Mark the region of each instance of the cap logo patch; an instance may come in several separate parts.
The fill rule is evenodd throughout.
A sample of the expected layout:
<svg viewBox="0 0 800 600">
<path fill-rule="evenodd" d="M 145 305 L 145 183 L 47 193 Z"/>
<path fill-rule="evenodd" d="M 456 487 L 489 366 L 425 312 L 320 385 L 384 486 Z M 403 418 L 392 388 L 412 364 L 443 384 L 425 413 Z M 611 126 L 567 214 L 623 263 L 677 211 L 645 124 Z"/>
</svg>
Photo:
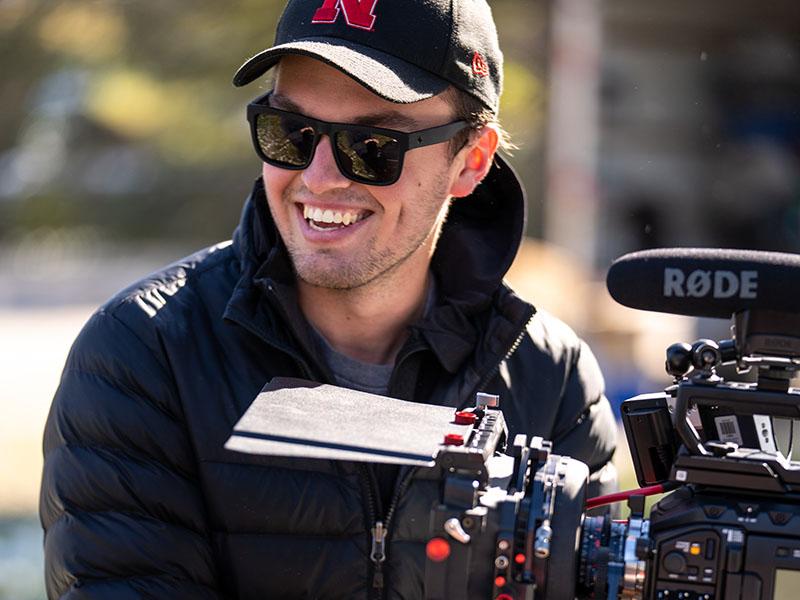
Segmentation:
<svg viewBox="0 0 800 600">
<path fill-rule="evenodd" d="M 483 57 L 479 52 L 475 51 L 472 60 L 472 70 L 474 75 L 481 77 L 485 77 L 489 76 L 489 69 L 488 65 Z"/>
<path fill-rule="evenodd" d="M 323 5 L 317 9 L 311 21 L 314 24 L 328 24 L 336 22 L 340 12 L 343 12 L 347 25 L 356 28 L 368 30 L 372 30 L 376 17 L 373 12 L 378 0 L 324 0 Z"/>
</svg>

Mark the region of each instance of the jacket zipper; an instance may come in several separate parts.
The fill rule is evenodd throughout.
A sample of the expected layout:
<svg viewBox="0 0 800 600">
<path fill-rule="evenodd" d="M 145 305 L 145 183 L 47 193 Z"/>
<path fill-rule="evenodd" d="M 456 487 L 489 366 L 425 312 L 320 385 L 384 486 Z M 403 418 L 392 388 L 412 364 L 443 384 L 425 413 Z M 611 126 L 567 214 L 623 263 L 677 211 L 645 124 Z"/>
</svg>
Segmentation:
<svg viewBox="0 0 800 600">
<path fill-rule="evenodd" d="M 491 380 L 496 374 L 498 372 L 503 361 L 508 360 L 517 350 L 525 336 L 528 326 L 536 314 L 535 310 L 532 311 L 516 338 L 503 357 L 479 382 L 479 383 L 475 388 L 473 393 L 467 398 L 466 402 L 470 402 L 475 395 L 476 392 L 480 392 Z"/>
<path fill-rule="evenodd" d="M 373 564 L 372 585 L 373 597 L 377 599 L 383 598 L 384 588 L 384 581 L 383 564 L 386 560 L 386 542 L 398 502 L 408 486 L 416 469 L 411 467 L 404 473 L 394 492 L 390 505 L 383 518 L 376 516 L 376 499 L 379 493 L 376 482 L 369 469 L 368 465 L 361 463 L 362 475 L 366 481 L 368 522 L 373 524 L 370 533 L 370 559 Z"/>
<path fill-rule="evenodd" d="M 374 564 L 373 572 L 372 585 L 374 590 L 382 590 L 384 586 L 384 582 L 382 566 L 386 558 L 385 551 L 385 540 L 387 531 L 382 521 L 379 519 L 371 530 L 371 549 L 370 558 Z"/>
<path fill-rule="evenodd" d="M 372 592 L 368 595 L 379 600 L 382 596 L 383 579 L 382 564 L 385 560 L 385 542 L 386 532 L 382 522 L 376 516 L 376 504 L 379 493 L 376 482 L 367 463 L 359 463 L 362 485 L 365 493 L 366 503 L 366 522 L 373 525 L 370 530 L 370 559 L 372 563 Z"/>
</svg>

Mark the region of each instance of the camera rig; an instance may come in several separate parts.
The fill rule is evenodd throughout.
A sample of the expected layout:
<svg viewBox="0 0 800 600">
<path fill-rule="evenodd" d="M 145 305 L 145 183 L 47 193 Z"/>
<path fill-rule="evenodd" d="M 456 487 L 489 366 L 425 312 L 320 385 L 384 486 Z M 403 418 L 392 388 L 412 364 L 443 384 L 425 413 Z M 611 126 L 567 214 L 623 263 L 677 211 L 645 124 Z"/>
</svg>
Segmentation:
<svg viewBox="0 0 800 600">
<path fill-rule="evenodd" d="M 240 420 L 225 447 L 236 451 L 277 456 L 402 464 L 440 482 L 429 512 L 429 534 L 425 550 L 424 597 L 430 600 L 494 599 L 499 600 L 566 599 L 789 600 L 800 590 L 800 466 L 775 447 L 774 419 L 800 419 L 800 392 L 789 386 L 800 365 L 800 256 L 727 250 L 671 249 L 627 254 L 612 265 L 606 282 L 613 297 L 623 304 L 639 309 L 733 319 L 732 340 L 673 344 L 667 351 L 666 369 L 675 381 L 664 392 L 640 395 L 622 404 L 622 417 L 640 489 L 587 500 L 588 467 L 579 461 L 554 453 L 551 443 L 538 437 L 508 437 L 499 398 L 479 393 L 473 407 L 461 410 L 401 401 L 308 382 L 273 379 Z M 625 521 L 588 513 L 589 509 L 627 498 L 630 514 Z M 373 427 L 388 412 L 396 419 L 416 423 L 406 436 L 396 436 Z M 726 381 L 717 372 L 723 366 L 756 373 L 755 382 Z M 348 414 L 348 419 L 316 425 L 310 436 L 308 424 L 325 411 Z M 645 518 L 645 496 L 670 490 Z M 277 410 L 284 419 L 270 418 Z"/>
</svg>

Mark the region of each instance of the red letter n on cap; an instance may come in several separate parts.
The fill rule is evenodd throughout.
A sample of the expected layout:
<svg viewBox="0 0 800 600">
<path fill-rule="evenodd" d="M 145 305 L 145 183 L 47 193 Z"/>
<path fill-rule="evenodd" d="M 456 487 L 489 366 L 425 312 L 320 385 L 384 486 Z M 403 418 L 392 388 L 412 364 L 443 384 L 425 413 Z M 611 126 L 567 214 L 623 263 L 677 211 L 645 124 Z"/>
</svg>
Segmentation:
<svg viewBox="0 0 800 600">
<path fill-rule="evenodd" d="M 376 18 L 374 14 L 374 9 L 378 0 L 325 0 L 322 6 L 316 10 L 311 22 L 315 24 L 330 23 L 334 23 L 337 19 L 341 10 L 343 10 L 346 22 L 348 26 L 369 30 L 372 30 Z"/>
</svg>

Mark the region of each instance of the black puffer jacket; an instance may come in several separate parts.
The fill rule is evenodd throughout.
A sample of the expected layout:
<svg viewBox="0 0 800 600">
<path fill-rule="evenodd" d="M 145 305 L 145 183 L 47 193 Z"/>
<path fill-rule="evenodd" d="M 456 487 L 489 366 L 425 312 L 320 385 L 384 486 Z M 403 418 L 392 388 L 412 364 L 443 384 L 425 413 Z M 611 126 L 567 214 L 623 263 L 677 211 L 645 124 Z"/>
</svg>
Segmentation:
<svg viewBox="0 0 800 600">
<path fill-rule="evenodd" d="M 88 321 L 71 351 L 47 421 L 40 512 L 45 533 L 46 581 L 49 598 L 189 598 L 364 598 L 373 593 L 374 569 L 369 559 L 370 527 L 389 510 L 376 502 L 375 485 L 358 464 L 280 459 L 237 454 L 222 448 L 234 425 L 267 381 L 280 375 L 330 382 L 329 370 L 313 352 L 308 326 L 297 308 L 291 267 L 270 217 L 261 183 L 257 183 L 232 242 L 207 249 L 141 281 L 107 303 Z M 457 407 L 470 403 L 477 390 L 499 393 L 511 433 L 526 432 L 555 440 L 556 451 L 585 460 L 595 472 L 609 460 L 614 448 L 613 420 L 595 360 L 586 346 L 561 322 L 535 311 L 501 283 L 521 239 L 524 203 L 520 189 L 494 172 L 471 198 L 456 203 L 444 230 L 433 264 L 439 297 L 425 321 L 416 324 L 398 357 L 390 384 L 390 396 Z M 420 598 L 430 502 L 437 492 L 432 482 L 411 479 L 395 497 L 388 537 L 384 597 Z"/>
</svg>

